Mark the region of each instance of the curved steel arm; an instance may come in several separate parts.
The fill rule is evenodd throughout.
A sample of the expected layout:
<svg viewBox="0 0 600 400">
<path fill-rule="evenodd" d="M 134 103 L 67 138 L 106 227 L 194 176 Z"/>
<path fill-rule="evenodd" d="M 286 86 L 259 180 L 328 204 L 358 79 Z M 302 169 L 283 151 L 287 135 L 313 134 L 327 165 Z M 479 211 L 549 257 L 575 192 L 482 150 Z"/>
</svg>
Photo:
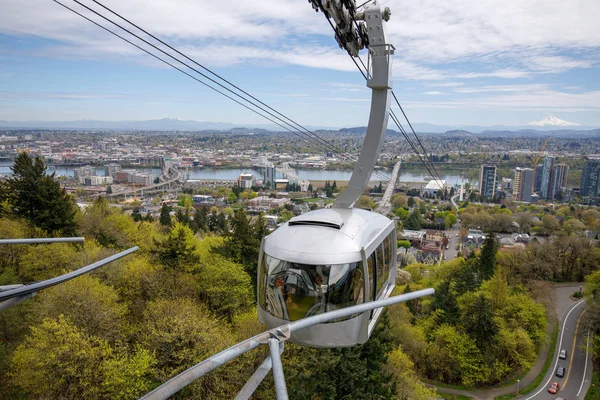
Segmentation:
<svg viewBox="0 0 600 400">
<path fill-rule="evenodd" d="M 429 288 L 384 299 L 361 304 L 317 315 L 292 322 L 262 333 L 246 340 L 218 353 L 181 373 L 142 397 L 142 399 L 155 400 L 159 399 L 163 400 L 168 398 L 194 381 L 229 361 L 263 344 L 267 344 L 270 339 L 277 338 L 281 341 L 287 340 L 292 332 L 318 324 L 387 306 L 433 294 L 435 289 Z"/>
<path fill-rule="evenodd" d="M 371 109 L 367 131 L 361 152 L 348 185 L 345 189 L 337 198 L 334 204 L 334 208 L 352 208 L 355 203 L 367 185 L 378 158 L 383 142 L 388 123 L 391 83 L 391 57 L 394 47 L 386 43 L 383 14 L 379 5 L 370 5 L 365 11 L 364 19 L 368 28 L 369 44 L 369 55 L 372 62 L 372 70 L 367 81 L 367 86 L 372 89 Z"/>
</svg>

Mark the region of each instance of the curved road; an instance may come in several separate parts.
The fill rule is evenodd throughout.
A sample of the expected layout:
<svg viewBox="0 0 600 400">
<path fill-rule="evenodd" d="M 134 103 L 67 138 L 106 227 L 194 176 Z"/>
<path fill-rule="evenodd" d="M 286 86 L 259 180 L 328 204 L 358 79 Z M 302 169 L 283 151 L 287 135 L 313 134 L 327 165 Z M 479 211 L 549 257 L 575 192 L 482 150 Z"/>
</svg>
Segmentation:
<svg viewBox="0 0 600 400">
<path fill-rule="evenodd" d="M 555 353 L 549 368 L 539 386 L 528 394 L 516 398 L 523 400 L 555 400 L 559 398 L 570 400 L 583 400 L 591 382 L 592 372 L 592 362 L 591 355 L 587 351 L 587 333 L 579 323 L 586 308 L 586 300 L 574 301 L 569 297 L 578 289 L 580 284 L 555 285 L 555 308 L 559 323 L 559 329 Z M 506 387 L 501 387 L 492 389 L 474 390 L 461 390 L 437 387 L 442 399 L 444 393 L 467 396 L 474 399 L 488 399 L 493 400 L 495 397 L 517 392 L 517 384 Z M 544 360 L 537 360 L 535 365 L 525 378 L 528 382 L 522 382 L 521 388 L 535 379 L 536 375 L 535 370 L 541 371 Z M 556 394 L 550 394 L 547 390 L 552 382 L 558 382 L 562 389 Z M 555 376 L 558 365 L 566 368 L 565 376 L 561 379 Z M 558 357 L 561 349 L 567 350 L 568 354 L 567 359 L 562 360 Z"/>
<path fill-rule="evenodd" d="M 534 392 L 518 398 L 528 400 L 554 400 L 560 397 L 570 400 L 583 399 L 591 381 L 592 369 L 592 361 L 586 345 L 588 335 L 579 323 L 587 307 L 584 299 L 563 309 L 560 320 L 560 327 L 555 354 L 550 367 L 541 384 Z M 561 387 L 557 395 L 550 394 L 547 390 L 552 382 L 558 382 Z M 558 378 L 555 374 L 558 366 L 566 367 L 566 372 L 564 378 Z M 563 360 L 558 357 L 561 349 L 567 350 L 567 358 Z M 568 290 L 572 292 L 572 287 L 566 288 L 557 288 L 557 290 Z"/>
</svg>

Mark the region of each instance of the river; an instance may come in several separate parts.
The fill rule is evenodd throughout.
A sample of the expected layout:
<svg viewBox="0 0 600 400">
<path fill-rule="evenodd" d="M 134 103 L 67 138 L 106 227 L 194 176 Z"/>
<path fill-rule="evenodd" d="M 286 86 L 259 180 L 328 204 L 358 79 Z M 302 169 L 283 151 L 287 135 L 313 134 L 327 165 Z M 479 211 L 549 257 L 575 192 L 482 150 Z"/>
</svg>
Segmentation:
<svg viewBox="0 0 600 400">
<path fill-rule="evenodd" d="M 197 168 L 190 168 L 181 170 L 187 179 L 198 180 L 209 180 L 232 181 L 236 180 L 242 172 L 253 173 L 258 179 L 262 179 L 262 172 L 254 168 L 239 169 L 241 168 L 227 169 Z M 301 178 L 311 181 L 348 181 L 352 175 L 352 170 L 326 170 L 304 169 L 294 169 L 293 171 Z M 399 182 L 426 182 L 431 179 L 429 172 L 425 169 L 413 168 L 409 169 L 400 169 L 399 176 Z M 58 176 L 63 176 L 72 177 L 74 174 L 73 170 L 77 167 L 61 166 L 55 167 L 50 165 L 47 170 L 49 174 L 53 172 Z M 460 173 L 457 171 L 444 171 L 439 174 L 450 185 L 454 185 L 460 182 Z M 378 170 L 377 174 L 372 176 L 372 181 L 380 181 L 383 175 L 389 179 L 392 170 Z M 0 175 L 11 175 L 10 163 L 0 164 Z M 162 173 L 160 168 L 138 168 L 138 170 L 145 172 L 153 172 L 154 176 L 158 176 Z M 97 176 L 105 176 L 104 167 L 95 167 Z M 470 179 L 469 183 L 477 185 L 477 179 Z M 277 171 L 278 178 L 284 177 L 279 170 Z"/>
</svg>

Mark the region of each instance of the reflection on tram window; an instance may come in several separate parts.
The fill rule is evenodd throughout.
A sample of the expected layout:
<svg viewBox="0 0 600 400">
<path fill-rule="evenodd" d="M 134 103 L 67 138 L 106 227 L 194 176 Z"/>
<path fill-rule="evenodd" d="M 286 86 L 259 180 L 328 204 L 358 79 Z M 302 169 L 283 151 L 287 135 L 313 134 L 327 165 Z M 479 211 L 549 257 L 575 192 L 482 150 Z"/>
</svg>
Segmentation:
<svg viewBox="0 0 600 400">
<path fill-rule="evenodd" d="M 279 260 L 264 254 L 261 267 L 262 277 L 259 290 L 260 296 L 259 302 L 264 309 L 276 317 L 292 321 L 318 314 L 362 303 L 364 299 L 364 281 L 361 262 L 335 265 L 313 265 L 296 263 Z"/>
</svg>

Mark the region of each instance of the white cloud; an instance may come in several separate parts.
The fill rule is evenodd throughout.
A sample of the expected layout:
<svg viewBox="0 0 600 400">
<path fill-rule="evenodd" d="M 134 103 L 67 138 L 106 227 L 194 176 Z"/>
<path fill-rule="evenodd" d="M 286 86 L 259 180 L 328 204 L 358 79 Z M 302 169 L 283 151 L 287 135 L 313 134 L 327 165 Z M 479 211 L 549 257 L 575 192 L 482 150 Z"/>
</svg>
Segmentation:
<svg viewBox="0 0 600 400">
<path fill-rule="evenodd" d="M 390 40 L 397 48 L 394 64 L 395 78 L 428 81 L 487 78 L 517 79 L 530 77 L 537 73 L 558 73 L 575 68 L 588 68 L 598 63 L 600 43 L 600 2 L 593 0 L 575 0 L 567 2 L 556 0 L 463 0 L 406 2 L 398 0 L 387 0 L 380 3 L 391 7 L 393 14 L 391 22 L 387 24 Z M 103 0 L 108 6 L 212 66 L 242 64 L 253 60 L 353 72 L 355 68 L 344 52 L 336 48 L 332 32 L 321 13 L 315 13 L 308 3 L 296 0 L 265 0 L 259 1 L 229 0 L 225 3 L 188 0 L 131 0 L 125 1 Z M 49 0 L 4 0 L 0 17 L 0 32 L 12 35 L 33 35 L 58 41 L 41 50 L 41 54 L 69 57 L 97 58 L 110 57 L 128 60 L 138 57 L 138 52 Z M 104 14 L 110 15 L 89 0 L 81 1 Z M 71 7 L 82 10 L 77 4 L 68 0 L 61 0 Z M 565 51 L 578 52 L 578 56 L 559 54 Z M 327 44 L 322 46 L 324 36 Z"/>
<path fill-rule="evenodd" d="M 425 92 L 422 94 L 429 95 L 443 95 L 444 93 L 440 91 L 427 91 L 429 92 Z"/>
</svg>

